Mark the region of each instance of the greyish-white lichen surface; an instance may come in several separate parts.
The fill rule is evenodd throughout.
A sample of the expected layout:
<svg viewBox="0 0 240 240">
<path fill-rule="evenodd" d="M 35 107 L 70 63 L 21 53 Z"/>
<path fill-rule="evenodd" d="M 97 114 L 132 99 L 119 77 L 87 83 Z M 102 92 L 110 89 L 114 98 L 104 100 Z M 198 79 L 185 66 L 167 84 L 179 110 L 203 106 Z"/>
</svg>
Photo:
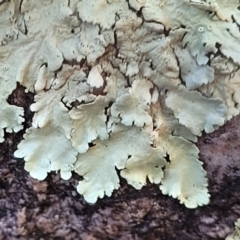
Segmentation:
<svg viewBox="0 0 240 240">
<path fill-rule="evenodd" d="M 43 0 L 0 1 L 0 141 L 4 142 L 4 132 L 16 132 L 23 128 L 24 112 L 22 108 L 8 104 L 7 99 L 18 83 L 35 93 L 35 102 L 30 106 L 34 114 L 31 128 L 27 129 L 23 139 L 14 155 L 25 160 L 25 168 L 33 178 L 43 180 L 50 171 L 59 171 L 62 179 L 70 179 L 72 170 L 83 177 L 76 189 L 89 202 L 94 203 L 105 195 L 111 196 L 113 190 L 119 188 L 119 179 L 116 168 L 127 182 L 139 190 L 146 184 L 147 179 L 152 183 L 158 184 L 162 193 L 176 198 L 188 208 L 194 208 L 209 203 L 206 174 L 198 157 L 199 150 L 194 143 L 203 131 L 210 133 L 240 112 L 240 31 L 239 0 L 219 0 L 213 1 L 187 0 Z"/>
<path fill-rule="evenodd" d="M 240 217 L 235 223 L 235 231 L 231 234 L 229 234 L 226 238 L 226 240 L 239 240 L 240 238 Z"/>
</svg>

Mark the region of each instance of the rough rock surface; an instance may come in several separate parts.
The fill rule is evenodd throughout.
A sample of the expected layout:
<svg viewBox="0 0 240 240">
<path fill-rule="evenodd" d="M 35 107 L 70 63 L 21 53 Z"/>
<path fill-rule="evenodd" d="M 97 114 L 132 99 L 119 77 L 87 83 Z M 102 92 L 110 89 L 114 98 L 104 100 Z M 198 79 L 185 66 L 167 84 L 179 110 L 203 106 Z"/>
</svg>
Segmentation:
<svg viewBox="0 0 240 240">
<path fill-rule="evenodd" d="M 22 138 L 24 130 L 16 134 L 6 134 L 6 141 L 0 145 L 0 240 L 7 240 L 34 240 L 38 239 L 45 240 L 75 240 L 79 239 L 88 240 L 95 240 L 99 239 L 110 240 L 166 239 L 193 240 L 223 239 L 233 230 L 235 221 L 240 215 L 240 163 L 239 159 L 240 145 L 240 117 L 235 117 L 223 127 L 213 133 L 200 138 L 198 144 L 201 153 L 200 158 L 203 162 L 209 179 L 209 190 L 211 194 L 211 201 L 209 205 L 192 210 L 186 208 L 175 199 L 162 195 L 157 185 L 148 185 L 139 192 L 126 184 L 125 180 L 121 180 L 122 187 L 109 198 L 105 197 L 94 205 L 88 205 L 76 191 L 75 187 L 80 177 L 76 175 L 69 181 L 61 180 L 58 174 L 50 173 L 46 180 L 40 182 L 32 179 L 24 169 L 24 161 L 13 158 L 13 153 Z M 29 110 L 29 106 L 33 101 L 31 94 L 25 94 L 23 88 L 19 86 L 8 99 L 10 103 L 24 107 L 26 116 L 25 129 L 30 125 L 32 115 Z"/>
</svg>

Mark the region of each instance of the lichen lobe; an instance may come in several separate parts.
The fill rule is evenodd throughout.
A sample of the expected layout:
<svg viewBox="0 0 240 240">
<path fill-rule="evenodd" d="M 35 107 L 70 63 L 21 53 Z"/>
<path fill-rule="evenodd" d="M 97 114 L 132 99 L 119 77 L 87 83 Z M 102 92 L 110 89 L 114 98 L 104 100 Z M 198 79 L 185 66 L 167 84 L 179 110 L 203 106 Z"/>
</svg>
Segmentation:
<svg viewBox="0 0 240 240">
<path fill-rule="evenodd" d="M 238 26 L 240 22 L 237 0 L 228 4 L 222 0 L 205 2 L 200 0 L 193 1 L 181 0 L 157 1 L 151 0 L 83 1 L 47 1 L 39 2 L 23 0 L 19 8 L 20 1 L 5 2 L 0 5 L 0 54 L 1 75 L 0 80 L 0 142 L 4 141 L 4 131 L 18 131 L 22 128 L 23 118 L 23 110 L 6 102 L 7 98 L 16 87 L 16 81 L 35 94 L 35 101 L 30 108 L 34 113 L 32 127 L 27 130 L 22 141 L 18 146 L 15 156 L 26 160 L 25 169 L 30 172 L 31 176 L 40 180 L 45 178 L 50 171 L 60 171 L 62 179 L 69 179 L 73 170 L 83 177 L 77 188 L 86 200 L 93 203 L 105 195 L 111 196 L 113 190 L 119 188 L 119 178 L 115 168 L 119 169 L 122 177 L 126 178 L 127 182 L 138 189 L 147 184 L 146 180 L 159 185 L 162 192 L 178 199 L 190 209 L 209 203 L 206 174 L 198 157 L 198 150 L 193 141 L 204 132 L 212 132 L 234 116 L 238 115 L 240 110 L 238 85 L 240 77 L 239 64 L 240 35 Z M 48 150 L 42 151 L 42 141 Z M 170 163 L 165 160 L 168 155 Z M 187 181 L 191 177 L 191 184 Z"/>
</svg>

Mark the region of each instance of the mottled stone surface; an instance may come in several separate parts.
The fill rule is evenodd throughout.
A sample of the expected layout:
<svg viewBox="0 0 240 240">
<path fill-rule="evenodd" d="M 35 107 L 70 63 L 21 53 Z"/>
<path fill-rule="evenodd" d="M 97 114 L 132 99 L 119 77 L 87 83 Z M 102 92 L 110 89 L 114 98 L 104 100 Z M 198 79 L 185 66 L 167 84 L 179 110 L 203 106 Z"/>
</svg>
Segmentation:
<svg viewBox="0 0 240 240">
<path fill-rule="evenodd" d="M 162 194 L 156 185 L 149 185 L 138 191 L 129 186 L 122 180 L 122 187 L 109 198 L 105 197 L 94 205 L 87 204 L 80 195 L 76 193 L 75 187 L 80 177 L 76 175 L 69 181 L 60 180 L 59 175 L 51 173 L 45 181 L 40 182 L 32 179 L 24 169 L 24 162 L 14 158 L 13 153 L 21 139 L 24 131 L 17 134 L 7 134 L 6 141 L 0 145 L 0 240 L 13 240 L 17 239 L 24 240 L 53 240 L 75 240 L 79 239 L 88 240 L 94 240 L 98 239 L 111 240 L 166 239 L 191 240 L 224 239 L 229 232 L 233 231 L 235 221 L 240 215 L 240 117 L 236 117 L 214 133 L 201 137 L 198 144 L 201 152 L 200 158 L 204 163 L 204 167 L 207 171 L 209 180 L 209 188 L 211 195 L 211 201 L 209 205 L 193 210 L 187 209 L 176 200 Z M 31 94 L 25 94 L 23 88 L 19 87 L 9 98 L 9 102 L 19 106 L 25 106 L 26 119 L 25 128 L 30 126 L 31 114 L 28 107 L 33 100 Z"/>
</svg>

